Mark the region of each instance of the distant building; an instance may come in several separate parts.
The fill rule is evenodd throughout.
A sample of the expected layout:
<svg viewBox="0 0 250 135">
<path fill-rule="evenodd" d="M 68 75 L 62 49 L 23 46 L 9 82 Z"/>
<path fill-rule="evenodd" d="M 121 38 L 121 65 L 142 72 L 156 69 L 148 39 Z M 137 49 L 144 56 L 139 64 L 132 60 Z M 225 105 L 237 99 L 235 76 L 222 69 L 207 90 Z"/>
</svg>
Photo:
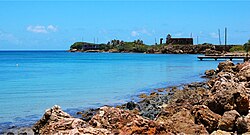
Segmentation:
<svg viewBox="0 0 250 135">
<path fill-rule="evenodd" d="M 160 38 L 160 44 L 161 46 L 163 42 L 163 38 Z"/>
<path fill-rule="evenodd" d="M 170 44 L 185 45 L 193 45 L 193 38 L 172 38 L 170 34 L 168 34 L 166 40 L 166 44 Z"/>
</svg>

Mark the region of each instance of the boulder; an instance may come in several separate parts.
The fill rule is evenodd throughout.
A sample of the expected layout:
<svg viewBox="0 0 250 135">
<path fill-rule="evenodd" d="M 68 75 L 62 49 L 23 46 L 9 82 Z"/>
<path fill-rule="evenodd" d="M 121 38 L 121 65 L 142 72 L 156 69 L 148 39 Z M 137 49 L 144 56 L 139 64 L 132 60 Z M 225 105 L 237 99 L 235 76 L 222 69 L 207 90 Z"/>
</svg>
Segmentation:
<svg viewBox="0 0 250 135">
<path fill-rule="evenodd" d="M 247 114 L 249 115 L 239 117 L 236 122 L 237 132 L 240 134 L 244 134 L 242 133 L 249 134 L 250 132 L 250 113 Z"/>
<path fill-rule="evenodd" d="M 218 125 L 219 129 L 226 131 L 234 131 L 236 127 L 236 124 L 235 123 L 237 119 L 240 115 L 236 110 L 233 110 L 225 112 L 220 120 Z"/>
<path fill-rule="evenodd" d="M 237 133 L 241 134 L 247 132 L 248 130 L 248 125 L 249 125 L 246 119 L 247 118 L 241 117 L 239 117 L 236 122 Z"/>
<path fill-rule="evenodd" d="M 205 73 L 206 77 L 213 77 L 216 73 L 214 69 L 210 69 L 212 70 L 206 70 Z"/>
<path fill-rule="evenodd" d="M 154 121 L 146 119 L 140 116 L 135 114 L 130 111 L 112 107 L 107 107 L 105 106 L 100 108 L 100 109 L 94 117 L 90 120 L 89 124 L 93 126 L 95 128 L 103 128 L 107 129 L 113 133 L 118 134 L 160 134 L 162 130 L 165 134 L 165 129 L 158 129 L 163 126 L 161 126 L 157 125 Z"/>
<path fill-rule="evenodd" d="M 221 116 L 211 111 L 207 106 L 203 105 L 195 105 L 192 109 L 192 114 L 195 118 L 195 123 L 199 124 L 203 124 L 206 129 L 209 133 L 213 132 L 213 131 L 218 129 L 218 123 L 221 117 Z"/>
<path fill-rule="evenodd" d="M 220 81 L 216 81 L 211 91 L 213 91 L 213 95 L 209 97 L 205 104 L 214 112 L 222 115 L 225 111 L 236 110 L 241 114 L 247 115 L 249 108 L 249 97 L 247 93 L 246 94 L 246 89 L 243 83 L 237 83 L 230 81 L 224 82 Z"/>
<path fill-rule="evenodd" d="M 59 106 L 55 105 L 50 109 L 46 110 L 45 114 L 43 116 L 33 127 L 33 131 L 37 134 L 45 135 L 48 134 L 73 134 L 71 135 L 88 133 L 95 134 L 110 134 L 111 132 L 105 129 L 98 128 L 94 129 L 91 127 L 87 127 L 87 126 L 86 122 L 80 119 L 76 118 L 74 118 L 65 112 L 63 112 Z"/>
<path fill-rule="evenodd" d="M 234 66 L 234 63 L 233 62 L 228 60 L 228 61 L 223 62 L 219 63 L 218 67 L 218 71 L 217 72 L 225 71 L 226 72 L 232 72 L 233 70 L 231 69 L 236 68 L 232 66 Z"/>
<path fill-rule="evenodd" d="M 160 114 L 156 121 L 159 123 L 165 124 L 164 125 L 165 127 L 173 133 L 178 134 L 182 133 L 185 134 L 208 134 L 208 133 L 205 128 L 202 124 L 197 124 L 196 125 L 195 120 L 190 111 L 184 108 L 179 110 L 175 113 L 172 113 L 174 112 L 170 110 L 169 113 L 166 109 L 165 112 Z"/>
<path fill-rule="evenodd" d="M 211 135 L 232 135 L 233 133 L 225 131 L 219 130 L 212 132 Z"/>
</svg>

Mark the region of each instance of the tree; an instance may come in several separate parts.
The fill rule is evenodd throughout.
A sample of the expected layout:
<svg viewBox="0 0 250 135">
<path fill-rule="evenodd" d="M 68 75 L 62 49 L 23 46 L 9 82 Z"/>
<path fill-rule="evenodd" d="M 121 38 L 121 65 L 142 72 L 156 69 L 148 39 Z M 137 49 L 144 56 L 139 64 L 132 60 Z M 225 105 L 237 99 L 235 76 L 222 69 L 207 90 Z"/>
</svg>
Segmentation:
<svg viewBox="0 0 250 135">
<path fill-rule="evenodd" d="M 244 48 L 247 53 L 246 58 L 245 57 L 244 61 L 248 61 L 249 60 L 248 53 L 250 46 L 250 40 L 248 40 L 248 42 L 244 44 Z"/>
<path fill-rule="evenodd" d="M 250 48 L 250 40 L 248 40 L 248 42 L 244 44 L 244 48 L 247 53 L 248 56 L 248 52 Z"/>
</svg>

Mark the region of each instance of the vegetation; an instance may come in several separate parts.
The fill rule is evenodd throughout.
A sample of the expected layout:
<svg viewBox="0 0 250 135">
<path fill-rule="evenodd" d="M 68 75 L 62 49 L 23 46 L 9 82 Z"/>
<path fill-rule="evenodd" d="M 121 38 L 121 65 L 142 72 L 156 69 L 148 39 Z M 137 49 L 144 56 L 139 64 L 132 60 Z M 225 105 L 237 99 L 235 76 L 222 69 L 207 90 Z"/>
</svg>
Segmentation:
<svg viewBox="0 0 250 135">
<path fill-rule="evenodd" d="M 245 46 L 239 45 L 235 46 L 234 46 L 228 51 L 233 52 L 241 52 L 245 50 L 244 47 Z"/>
<path fill-rule="evenodd" d="M 244 44 L 244 48 L 247 53 L 248 54 L 250 46 L 250 40 L 248 40 L 248 42 Z"/>
<path fill-rule="evenodd" d="M 110 41 L 106 44 L 96 44 L 84 42 L 77 42 L 72 45 L 71 44 L 70 51 L 73 51 L 72 52 L 76 51 L 105 52 L 127 52 L 148 53 L 186 53 L 190 54 L 199 53 L 203 53 L 207 50 L 217 51 L 222 52 L 221 50 L 225 50 L 225 47 L 220 45 L 213 45 L 210 43 L 205 43 L 197 45 L 190 46 L 180 45 L 169 45 L 165 44 L 153 45 L 146 45 L 142 40 L 138 39 L 131 42 L 124 42 L 123 40 L 119 40 L 115 39 Z M 227 46 L 227 50 L 225 51 L 235 52 L 239 52 L 244 51 L 248 52 L 250 48 L 250 39 L 248 42 L 243 45 L 231 45 Z"/>
<path fill-rule="evenodd" d="M 146 52 L 150 46 L 144 44 L 142 40 L 135 40 L 132 42 L 125 42 L 121 40 L 117 40 L 116 39 L 112 40 L 106 44 L 96 44 L 84 42 L 77 42 L 72 45 L 71 45 L 70 49 L 72 50 L 75 49 L 79 51 L 80 50 L 88 50 L 84 48 L 84 45 L 91 46 L 98 46 L 98 50 L 108 51 L 111 50 L 117 50 L 119 52 Z"/>
<path fill-rule="evenodd" d="M 70 49 L 72 50 L 73 49 L 81 50 L 84 43 L 85 42 L 76 42 L 72 45 L 71 45 Z"/>
</svg>

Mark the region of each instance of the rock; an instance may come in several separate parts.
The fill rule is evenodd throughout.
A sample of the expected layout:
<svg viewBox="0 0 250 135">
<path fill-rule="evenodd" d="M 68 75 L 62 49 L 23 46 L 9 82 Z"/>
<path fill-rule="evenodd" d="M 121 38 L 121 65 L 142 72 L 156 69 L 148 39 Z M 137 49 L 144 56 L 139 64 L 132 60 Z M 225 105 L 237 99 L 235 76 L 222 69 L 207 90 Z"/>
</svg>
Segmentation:
<svg viewBox="0 0 250 135">
<path fill-rule="evenodd" d="M 236 66 L 236 70 L 237 72 L 245 70 L 250 69 L 250 63 L 249 62 L 245 62 L 241 64 L 237 64 Z"/>
<path fill-rule="evenodd" d="M 131 101 L 125 104 L 126 105 L 125 109 L 131 110 L 135 109 L 138 105 L 135 103 Z"/>
<path fill-rule="evenodd" d="M 218 123 L 221 117 L 221 116 L 211 111 L 207 106 L 203 105 L 195 105 L 192 109 L 192 114 L 195 118 L 195 123 L 202 124 L 203 124 L 206 129 L 209 133 L 213 132 L 213 131 L 218 129 Z"/>
<path fill-rule="evenodd" d="M 182 109 L 177 112 L 172 114 L 170 110 L 170 112 L 161 113 L 161 115 L 157 118 L 157 122 L 162 123 L 164 123 L 164 126 L 168 128 L 166 129 L 171 129 L 172 134 L 173 133 L 180 134 L 178 133 L 191 134 L 208 134 L 208 133 L 205 128 L 202 124 L 195 124 L 195 120 L 193 116 L 192 116 L 190 111 L 186 109 Z"/>
<path fill-rule="evenodd" d="M 139 97 L 142 98 L 146 98 L 148 96 L 144 93 L 142 94 L 140 94 Z"/>
<path fill-rule="evenodd" d="M 96 113 L 99 109 L 89 109 L 87 110 L 82 112 L 78 112 L 80 115 L 81 113 L 82 118 L 81 119 L 87 122 L 91 120 L 91 119 Z"/>
<path fill-rule="evenodd" d="M 32 129 L 33 128 L 19 128 L 17 129 L 10 129 L 7 131 L 5 131 L 7 132 L 3 134 L 5 135 L 34 135 L 34 133 Z"/>
<path fill-rule="evenodd" d="M 101 107 L 98 113 L 93 117 L 89 123 L 94 127 L 97 128 L 103 128 L 107 129 L 113 133 L 118 134 L 157 134 L 161 133 L 161 131 L 165 132 L 165 129 L 158 129 L 162 126 L 157 125 L 154 121 L 146 119 L 138 115 L 134 114 L 127 110 L 123 110 L 118 108 L 108 107 L 104 106 L 106 107 Z"/>
<path fill-rule="evenodd" d="M 150 96 L 139 102 L 138 103 L 138 107 L 137 107 L 140 112 L 139 112 L 141 116 L 148 118 L 153 120 L 159 113 L 161 111 L 162 105 L 167 103 L 168 101 L 169 96 L 165 95 L 160 95 L 156 94 L 159 96 Z"/>
<path fill-rule="evenodd" d="M 218 71 L 217 72 L 225 71 L 226 72 L 232 72 L 233 70 L 232 69 L 234 65 L 235 64 L 231 61 L 227 61 L 219 63 L 218 67 Z"/>
<path fill-rule="evenodd" d="M 219 130 L 212 132 L 211 135 L 232 135 L 233 133 L 220 130 Z"/>
<path fill-rule="evenodd" d="M 241 134 L 247 132 L 248 130 L 248 124 L 244 117 L 239 117 L 236 122 L 237 133 Z"/>
<path fill-rule="evenodd" d="M 212 70 L 206 70 L 205 73 L 206 77 L 212 77 L 216 74 L 215 70 L 211 69 Z"/>
<path fill-rule="evenodd" d="M 94 133 L 103 134 L 110 134 L 111 132 L 105 129 L 102 129 L 98 128 L 94 129 L 90 127 L 87 127 L 87 126 L 86 122 L 80 119 L 76 118 L 74 118 L 68 114 L 62 111 L 60 107 L 56 105 L 50 109 L 46 110 L 46 111 L 42 118 L 33 126 L 33 130 L 34 130 L 36 134 L 72 134 L 72 135 L 76 134 L 91 133 L 96 134 Z"/>
<path fill-rule="evenodd" d="M 225 112 L 220 120 L 218 125 L 219 129 L 226 131 L 234 131 L 236 127 L 235 123 L 237 119 L 240 115 L 236 110 L 233 110 Z"/>
<path fill-rule="evenodd" d="M 150 97 L 157 97 L 159 94 L 156 92 L 152 92 L 151 94 L 150 92 Z"/>
<path fill-rule="evenodd" d="M 244 71 L 244 67 L 242 71 L 241 69 L 240 72 L 239 72 L 243 79 L 244 78 L 245 79 L 246 77 L 246 81 L 250 81 L 250 67 L 249 69 L 245 69 Z M 244 79 L 244 81 L 245 81 L 245 80 Z"/>
<path fill-rule="evenodd" d="M 250 101 L 249 99 L 249 95 L 245 94 L 247 93 L 242 93 L 239 92 L 235 93 L 234 94 L 235 101 L 236 107 L 236 109 L 239 113 L 244 115 L 248 113 L 249 109 L 249 105 Z"/>
<path fill-rule="evenodd" d="M 240 134 L 244 134 L 242 133 L 249 134 L 250 132 L 250 113 L 247 114 L 249 115 L 239 117 L 236 122 L 237 132 Z"/>
<path fill-rule="evenodd" d="M 231 81 L 224 82 L 220 81 L 216 81 L 211 91 L 213 91 L 213 96 L 210 96 L 208 100 L 206 101 L 206 105 L 214 112 L 222 115 L 225 111 L 236 110 L 241 114 L 247 114 L 249 109 L 249 97 L 246 92 L 246 89 L 244 85 L 240 83 L 231 82 Z"/>
</svg>

